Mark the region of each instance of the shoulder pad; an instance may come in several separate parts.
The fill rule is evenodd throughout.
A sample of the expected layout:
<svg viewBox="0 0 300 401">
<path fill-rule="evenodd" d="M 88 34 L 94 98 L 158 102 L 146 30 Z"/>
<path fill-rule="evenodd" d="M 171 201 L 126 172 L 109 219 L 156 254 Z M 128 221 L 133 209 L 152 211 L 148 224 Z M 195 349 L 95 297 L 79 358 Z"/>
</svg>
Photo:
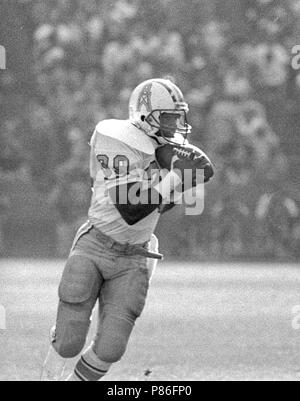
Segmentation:
<svg viewBox="0 0 300 401">
<path fill-rule="evenodd" d="M 96 127 L 96 132 L 109 137 L 116 139 L 137 150 L 146 154 L 151 155 L 155 154 L 155 146 L 149 137 L 142 131 L 137 128 L 128 120 L 104 120 L 99 123 Z"/>
</svg>

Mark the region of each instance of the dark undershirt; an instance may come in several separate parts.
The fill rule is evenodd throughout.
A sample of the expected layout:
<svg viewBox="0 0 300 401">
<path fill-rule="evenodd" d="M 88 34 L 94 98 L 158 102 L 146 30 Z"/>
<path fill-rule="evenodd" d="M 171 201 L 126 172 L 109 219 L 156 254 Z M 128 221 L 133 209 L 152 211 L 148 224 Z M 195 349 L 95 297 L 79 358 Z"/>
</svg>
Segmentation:
<svg viewBox="0 0 300 401">
<path fill-rule="evenodd" d="M 110 196 L 115 206 L 127 224 L 131 226 L 136 224 L 145 218 L 158 209 L 160 213 L 164 213 L 172 209 L 176 205 L 174 204 L 163 205 L 163 201 L 161 196 L 157 191 L 157 202 L 153 202 L 153 192 L 156 189 L 150 188 L 144 192 L 137 191 L 137 194 L 142 203 L 135 204 L 131 204 L 128 199 L 125 205 L 123 196 L 121 205 L 120 198 L 120 193 L 124 194 L 124 193 L 128 194 L 129 191 L 132 186 L 138 183 L 130 183 L 128 184 L 120 185 L 110 190 Z"/>
</svg>

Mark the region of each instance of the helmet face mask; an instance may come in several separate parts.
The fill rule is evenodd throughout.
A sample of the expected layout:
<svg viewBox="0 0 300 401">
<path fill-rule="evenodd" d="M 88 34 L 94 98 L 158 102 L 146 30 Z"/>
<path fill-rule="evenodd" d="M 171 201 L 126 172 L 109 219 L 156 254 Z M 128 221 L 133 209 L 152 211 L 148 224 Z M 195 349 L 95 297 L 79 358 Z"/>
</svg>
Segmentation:
<svg viewBox="0 0 300 401">
<path fill-rule="evenodd" d="M 191 132 L 191 127 L 187 121 L 187 112 L 184 110 L 155 110 L 147 116 L 145 120 L 152 128 L 157 130 L 156 135 L 163 138 L 166 142 L 170 143 L 174 143 L 178 144 L 178 141 L 182 142 L 186 141 L 188 136 Z"/>
<path fill-rule="evenodd" d="M 179 88 L 169 80 L 157 79 L 153 79 L 140 84 L 134 91 L 130 100 L 130 120 L 135 126 L 143 131 L 149 136 L 158 140 L 160 144 L 170 143 L 181 144 L 185 142 L 189 133 L 191 133 L 192 128 L 188 123 L 187 118 L 187 114 L 189 110 L 188 104 L 184 100 L 183 94 Z"/>
</svg>

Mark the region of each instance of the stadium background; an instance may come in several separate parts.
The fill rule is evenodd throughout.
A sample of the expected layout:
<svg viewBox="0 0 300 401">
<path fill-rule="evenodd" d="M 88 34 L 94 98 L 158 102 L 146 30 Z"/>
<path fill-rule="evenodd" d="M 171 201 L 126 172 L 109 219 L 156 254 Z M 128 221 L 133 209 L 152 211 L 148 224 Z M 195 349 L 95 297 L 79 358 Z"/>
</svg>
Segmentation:
<svg viewBox="0 0 300 401">
<path fill-rule="evenodd" d="M 300 42 L 300 0 L 133 0 L 0 0 L 0 43 L 7 50 L 7 69 L 0 72 L 0 254 L 4 257 L 65 257 L 77 226 L 85 219 L 90 197 L 88 166 L 88 141 L 97 122 L 105 118 L 125 118 L 131 89 L 143 79 L 172 75 L 183 89 L 191 106 L 190 120 L 194 127 L 192 140 L 208 152 L 216 164 L 217 174 L 214 183 L 207 187 L 205 213 L 198 217 L 185 217 L 183 209 L 179 208 L 164 217 L 158 229 L 163 253 L 177 259 L 213 260 L 298 260 L 300 255 L 299 173 L 300 77 L 292 65 L 292 48 Z"/>
</svg>

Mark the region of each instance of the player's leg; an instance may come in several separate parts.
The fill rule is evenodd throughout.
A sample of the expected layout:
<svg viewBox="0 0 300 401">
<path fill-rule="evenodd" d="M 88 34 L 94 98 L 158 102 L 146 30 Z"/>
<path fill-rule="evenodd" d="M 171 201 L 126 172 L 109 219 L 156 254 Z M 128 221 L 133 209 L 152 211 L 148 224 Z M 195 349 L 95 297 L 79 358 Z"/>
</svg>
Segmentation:
<svg viewBox="0 0 300 401">
<path fill-rule="evenodd" d="M 59 288 L 59 297 L 60 301 L 58 310 L 55 337 L 53 345 L 57 352 L 64 358 L 72 358 L 78 355 L 84 347 L 90 324 L 91 315 L 96 302 L 98 298 L 103 279 L 100 274 L 99 271 L 91 260 L 82 256 L 71 256 L 68 261 Z"/>
<path fill-rule="evenodd" d="M 44 365 L 44 376 L 49 376 L 53 377 L 53 362 L 55 359 L 53 352 L 59 355 L 62 361 L 66 359 L 75 357 L 80 354 L 85 344 L 90 325 L 91 315 L 96 302 L 98 298 L 103 279 L 94 264 L 89 258 L 81 256 L 71 256 L 66 265 L 59 288 L 59 302 L 56 325 L 52 338 L 52 346 L 55 351 L 51 350 L 48 356 L 49 363 Z M 55 373 L 56 376 L 60 374 Z"/>
<path fill-rule="evenodd" d="M 93 343 L 86 351 L 75 367 L 76 374 L 71 375 L 70 380 L 80 378 L 84 381 L 97 381 L 103 378 L 110 368 L 112 364 L 120 360 L 125 352 L 132 331 L 136 320 L 142 313 L 147 295 L 149 283 L 157 265 L 157 260 L 133 257 L 133 258 L 126 257 L 119 260 L 121 274 L 114 277 L 104 283 L 101 290 L 100 299 L 98 330 L 96 337 Z M 151 252 L 158 252 L 159 245 L 157 239 L 153 234 L 149 247 Z"/>
<path fill-rule="evenodd" d="M 131 264 L 132 267 L 121 275 L 109 280 L 105 281 L 102 287 L 100 297 L 100 311 L 98 332 L 93 344 L 84 354 L 77 364 L 75 370 L 76 374 L 84 381 L 98 381 L 103 378 L 111 366 L 122 358 L 126 350 L 129 339 L 135 324 L 136 319 L 140 316 L 143 310 L 145 303 L 149 286 L 150 275 L 146 265 L 147 263 L 146 259 L 141 258 L 138 262 L 136 258 L 122 258 L 122 263 L 127 265 Z"/>
</svg>

